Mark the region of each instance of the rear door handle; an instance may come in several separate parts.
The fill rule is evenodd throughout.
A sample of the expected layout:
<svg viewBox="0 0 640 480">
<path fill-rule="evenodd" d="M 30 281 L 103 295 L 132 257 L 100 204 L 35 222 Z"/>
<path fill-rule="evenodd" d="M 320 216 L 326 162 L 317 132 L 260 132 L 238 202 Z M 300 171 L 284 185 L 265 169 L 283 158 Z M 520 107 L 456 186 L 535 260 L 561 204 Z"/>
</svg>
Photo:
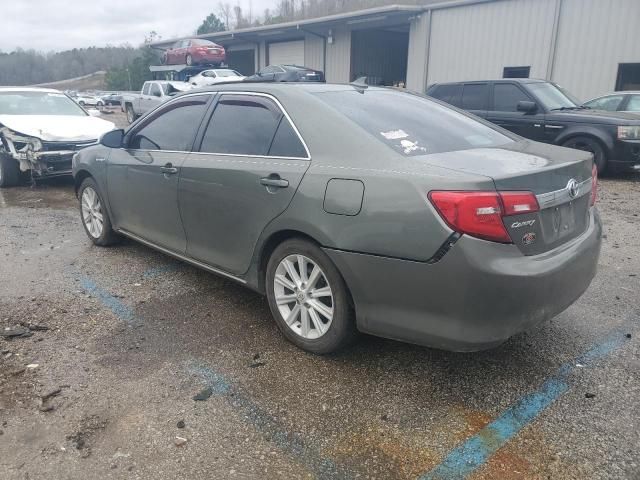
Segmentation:
<svg viewBox="0 0 640 480">
<path fill-rule="evenodd" d="M 164 174 L 170 174 L 170 175 L 178 173 L 178 168 L 174 167 L 171 163 L 166 164 L 160 168 L 160 171 Z"/>
<path fill-rule="evenodd" d="M 289 184 L 288 180 L 281 178 L 278 174 L 273 174 L 268 177 L 263 178 L 259 179 L 261 184 L 268 187 L 283 188 L 288 188 Z"/>
</svg>

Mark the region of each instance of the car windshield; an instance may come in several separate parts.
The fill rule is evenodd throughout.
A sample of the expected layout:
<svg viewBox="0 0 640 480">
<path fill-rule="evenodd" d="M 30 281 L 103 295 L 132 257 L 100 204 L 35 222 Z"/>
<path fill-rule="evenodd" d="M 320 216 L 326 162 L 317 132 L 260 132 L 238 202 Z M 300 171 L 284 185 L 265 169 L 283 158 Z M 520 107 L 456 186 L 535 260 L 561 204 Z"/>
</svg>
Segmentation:
<svg viewBox="0 0 640 480">
<path fill-rule="evenodd" d="M 7 115 L 54 115 L 77 116 L 86 116 L 87 114 L 81 107 L 63 93 L 53 92 L 23 91 L 7 91 L 5 92 L 0 92 L 0 114 Z"/>
<path fill-rule="evenodd" d="M 532 91 L 547 110 L 571 109 L 578 108 L 579 102 L 563 89 L 556 85 L 551 83 L 530 83 L 527 87 Z"/>
<path fill-rule="evenodd" d="M 314 93 L 317 97 L 347 117 L 380 141 L 405 156 L 414 156 L 468 149 L 499 146 L 514 142 L 511 138 L 497 130 L 469 116 L 422 96 L 390 90 L 370 89 L 364 91 L 355 89 L 350 90 Z"/>
</svg>

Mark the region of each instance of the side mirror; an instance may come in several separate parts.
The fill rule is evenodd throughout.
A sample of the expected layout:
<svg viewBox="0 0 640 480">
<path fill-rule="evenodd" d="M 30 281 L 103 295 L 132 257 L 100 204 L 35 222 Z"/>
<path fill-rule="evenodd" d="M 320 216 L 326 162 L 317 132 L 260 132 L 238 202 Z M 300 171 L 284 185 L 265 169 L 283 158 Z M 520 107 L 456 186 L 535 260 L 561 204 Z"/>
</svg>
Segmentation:
<svg viewBox="0 0 640 480">
<path fill-rule="evenodd" d="M 106 147 L 111 148 L 121 148 L 123 143 L 124 137 L 124 129 L 116 129 L 118 130 L 113 130 L 104 134 L 100 139 L 100 144 Z"/>
<path fill-rule="evenodd" d="M 534 113 L 537 111 L 538 107 L 536 103 L 531 101 L 520 101 L 517 105 L 517 111 L 528 113 Z"/>
</svg>

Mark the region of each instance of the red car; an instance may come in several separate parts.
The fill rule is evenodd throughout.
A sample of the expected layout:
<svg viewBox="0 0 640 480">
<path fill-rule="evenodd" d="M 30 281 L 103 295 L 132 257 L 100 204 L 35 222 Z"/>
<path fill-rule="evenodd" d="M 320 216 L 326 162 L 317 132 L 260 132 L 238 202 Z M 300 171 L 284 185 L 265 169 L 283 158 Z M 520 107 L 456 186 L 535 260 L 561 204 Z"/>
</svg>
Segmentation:
<svg viewBox="0 0 640 480">
<path fill-rule="evenodd" d="M 168 65 L 185 64 L 190 66 L 198 64 L 213 65 L 219 66 L 226 61 L 226 53 L 224 47 L 207 40 L 199 39 L 186 39 L 177 41 L 172 48 L 165 51 L 162 59 L 163 63 Z"/>
</svg>

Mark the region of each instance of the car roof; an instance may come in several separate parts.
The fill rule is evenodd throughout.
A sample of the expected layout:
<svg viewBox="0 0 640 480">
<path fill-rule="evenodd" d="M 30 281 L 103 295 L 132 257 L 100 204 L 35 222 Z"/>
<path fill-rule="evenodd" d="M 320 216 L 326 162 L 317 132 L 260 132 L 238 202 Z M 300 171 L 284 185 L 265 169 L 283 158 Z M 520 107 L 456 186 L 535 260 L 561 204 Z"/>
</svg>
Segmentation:
<svg viewBox="0 0 640 480">
<path fill-rule="evenodd" d="M 347 84 L 340 84 L 305 82 L 247 82 L 240 81 L 236 82 L 227 82 L 188 91 L 186 94 L 195 92 L 240 91 L 251 93 L 265 93 L 274 95 L 292 93 L 316 93 L 338 91 L 350 91 L 357 87 Z M 384 88 L 368 86 L 366 90 L 389 90 Z"/>
<path fill-rule="evenodd" d="M 33 87 L 0 87 L 0 92 L 31 92 L 54 93 L 63 93 L 59 90 L 47 88 Z"/>
<path fill-rule="evenodd" d="M 508 78 L 504 79 L 497 79 L 475 80 L 466 81 L 450 82 L 438 82 L 433 85 L 451 85 L 464 84 L 485 83 L 489 82 L 498 83 L 519 83 L 523 84 L 544 83 L 552 83 L 548 81 L 543 79 L 529 78 Z"/>
</svg>

